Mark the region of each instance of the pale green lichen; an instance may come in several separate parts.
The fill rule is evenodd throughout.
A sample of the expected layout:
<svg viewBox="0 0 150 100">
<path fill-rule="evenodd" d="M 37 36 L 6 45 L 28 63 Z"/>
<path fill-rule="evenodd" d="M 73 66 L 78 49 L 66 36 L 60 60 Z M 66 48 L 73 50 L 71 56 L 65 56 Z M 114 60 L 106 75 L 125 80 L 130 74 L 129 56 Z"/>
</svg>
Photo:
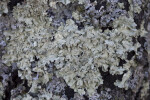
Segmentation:
<svg viewBox="0 0 150 100">
<path fill-rule="evenodd" d="M 141 4 L 141 0 L 128 0 L 128 1 L 130 4 L 130 11 L 128 12 L 130 16 L 133 16 L 134 13 L 138 13 L 138 15 L 141 11 L 142 10 L 140 6 L 141 6 L 142 2 Z M 140 1 L 140 4 L 137 2 Z"/>
<path fill-rule="evenodd" d="M 50 5 L 51 7 L 56 8 L 56 2 L 52 1 L 50 4 L 47 4 L 48 0 L 36 1 L 38 0 L 26 0 L 26 4 L 22 5 L 17 5 L 14 9 L 13 14 L 16 19 L 20 25 L 17 29 L 9 30 L 4 32 L 7 42 L 7 48 L 6 46 L 7 53 L 3 57 L 3 62 L 9 66 L 14 62 L 16 62 L 19 70 L 18 72 L 20 77 L 23 79 L 27 79 L 31 87 L 30 92 L 37 92 L 37 84 L 40 83 L 46 84 L 52 77 L 52 73 L 49 73 L 48 74 L 46 64 L 53 61 L 56 68 L 56 72 L 57 77 L 62 77 L 69 86 L 74 89 L 74 91 L 82 95 L 87 93 L 91 96 L 95 93 L 98 86 L 103 84 L 103 78 L 99 72 L 99 68 L 101 67 L 105 73 L 109 69 L 109 73 L 113 75 L 120 75 L 124 74 L 121 82 L 116 79 L 115 85 L 121 88 L 128 89 L 128 85 L 127 81 L 131 74 L 130 70 L 131 66 L 136 68 L 137 64 L 134 60 L 135 56 L 130 60 L 127 60 L 127 53 L 131 51 L 135 51 L 135 55 L 138 55 L 137 49 L 141 46 L 138 42 L 133 45 L 132 37 L 136 37 L 141 34 L 141 30 L 136 30 L 136 25 L 132 17 L 128 17 L 122 16 L 114 20 L 112 30 L 108 30 L 108 29 L 103 32 L 100 28 L 96 29 L 92 26 L 86 24 L 83 29 L 79 30 L 73 19 L 67 19 L 65 24 L 61 23 L 57 30 L 52 26 L 52 18 L 46 17 L 46 11 Z M 83 19 L 83 17 L 76 12 L 73 12 L 73 18 L 77 20 Z M 35 56 L 40 59 L 36 63 L 36 67 L 31 69 L 31 62 L 33 62 Z M 52 95 L 53 94 L 47 93 L 43 90 L 45 94 L 39 96 L 42 100 L 45 96 L 48 100 L 53 96 L 47 97 L 47 95 Z M 125 59 L 127 62 L 123 66 L 119 66 L 119 59 Z M 67 5 L 71 2 L 68 0 L 58 0 L 57 2 L 62 2 Z M 38 74 L 36 78 L 32 77 L 33 72 L 37 72 Z M 26 99 L 30 100 L 32 98 L 27 94 Z M 50 41 L 53 36 L 55 37 L 55 41 Z M 78 3 L 82 3 L 85 1 L 83 0 Z M 127 73 L 123 74 L 125 70 Z M 142 31 L 143 34 L 146 31 Z"/>
<path fill-rule="evenodd" d="M 87 0 L 57 0 L 57 2 L 61 2 L 66 5 L 72 2 L 76 2 L 76 1 L 80 4 L 82 4 Z"/>
<path fill-rule="evenodd" d="M 25 78 L 31 81 L 32 79 L 31 75 L 32 73 L 30 67 L 33 60 L 34 56 L 37 56 L 37 58 L 39 53 L 39 55 L 42 53 L 41 50 L 45 51 L 41 48 L 37 53 L 36 49 L 40 48 L 44 43 L 45 40 L 49 40 L 49 37 L 52 35 L 47 32 L 49 31 L 48 28 L 50 28 L 50 18 L 45 17 L 45 13 L 44 13 L 48 8 L 47 1 L 37 1 L 39 2 L 32 0 L 33 1 L 28 0 L 26 5 L 18 5 L 15 9 L 14 7 L 14 12 L 13 14 L 17 21 L 21 24 L 16 30 L 8 31 L 4 32 L 5 35 L 7 40 L 10 41 L 7 45 L 9 46 L 7 47 L 11 46 L 12 50 L 8 50 L 6 55 L 2 58 L 6 59 L 10 59 L 8 60 L 4 60 L 5 63 L 10 66 L 12 62 L 19 62 L 17 63 L 18 67 L 23 71 L 19 71 L 19 75 L 22 79 Z M 44 73 L 42 74 L 46 73 L 43 71 L 46 70 L 44 67 L 45 65 L 48 61 L 45 61 L 43 57 L 43 62 L 38 62 L 39 69 L 33 69 L 34 71 Z M 39 44 L 38 41 L 43 41 L 43 43 Z M 46 77 L 45 75 L 49 76 L 50 75 L 46 74 L 42 76 Z M 21 42 L 19 42 L 15 41 L 17 40 Z M 45 69 L 41 70 L 43 67 Z M 9 56 L 9 55 L 13 55 L 14 56 Z M 38 6 L 41 5 L 40 7 Z M 26 26 L 27 24 L 27 28 Z M 48 35 L 46 35 L 47 33 Z M 10 38 L 11 36 L 11 40 Z M 37 9 L 34 9 L 35 8 Z M 25 59 L 22 59 L 23 58 Z"/>
<path fill-rule="evenodd" d="M 8 9 L 7 4 L 9 1 L 10 0 L 1 0 L 0 3 L 0 17 L 4 12 L 5 14 L 8 13 Z"/>
<path fill-rule="evenodd" d="M 63 3 L 63 4 L 67 5 L 71 3 L 78 2 L 78 4 L 83 4 L 87 1 L 85 0 L 51 0 L 49 3 L 50 6 L 54 8 L 56 8 L 56 4 L 59 2 Z"/>
<path fill-rule="evenodd" d="M 122 66 L 124 67 L 118 67 L 119 61 L 120 60 L 117 58 L 126 59 L 128 50 L 129 51 L 133 50 L 137 52 L 137 48 L 141 46 L 140 45 L 139 43 L 132 47 L 132 36 L 137 36 L 139 35 L 139 31 L 135 29 L 136 24 L 132 21 L 134 20 L 129 18 L 129 19 L 125 17 L 121 17 L 121 18 L 115 21 L 114 23 L 114 27 L 115 29 L 111 31 L 107 30 L 106 31 L 102 33 L 101 30 L 96 30 L 92 27 L 86 26 L 84 30 L 76 31 L 77 27 L 72 20 L 68 20 L 64 28 L 61 26 L 56 34 L 56 35 L 59 34 L 61 38 L 59 38 L 59 41 L 57 45 L 61 47 L 60 51 L 61 55 L 66 57 L 62 57 L 60 61 L 65 59 L 69 59 L 68 60 L 63 66 L 59 61 L 60 65 L 57 69 L 62 68 L 58 72 L 58 76 L 63 77 L 70 87 L 75 88 L 73 89 L 81 94 L 85 93 L 84 89 L 86 89 L 89 94 L 93 94 L 98 85 L 95 84 L 102 84 L 102 79 L 99 77 L 101 77 L 98 73 L 98 68 L 101 67 L 103 68 L 103 71 L 107 71 L 109 67 L 110 68 L 110 72 L 113 76 L 115 74 L 122 75 L 125 70 L 128 71 L 127 75 L 125 74 L 122 81 L 121 80 L 121 84 L 117 85 L 121 88 L 125 88 L 127 89 L 128 87 L 126 82 L 130 76 L 130 72 L 129 70 L 131 66 L 136 66 L 136 63 L 134 62 L 134 58 Z M 110 34 L 111 38 L 107 36 Z M 91 79 L 94 77 L 96 79 Z M 124 24 L 122 25 L 119 24 Z M 83 53 L 82 55 L 80 54 Z"/>
<path fill-rule="evenodd" d="M 0 82 L 0 99 L 2 100 L 2 98 L 4 94 L 4 88 L 2 84 L 2 82 Z"/>
<path fill-rule="evenodd" d="M 146 96 L 146 94 L 148 97 L 147 93 L 148 95 L 149 88 L 150 90 L 149 82 L 142 82 L 144 83 L 143 86 L 143 87 L 141 91 L 141 98 L 145 98 L 143 97 Z"/>
<path fill-rule="evenodd" d="M 42 94 L 40 95 L 38 95 L 38 99 L 43 100 L 52 100 L 50 99 L 57 100 L 66 100 L 66 99 L 56 95 L 54 95 L 51 93 L 45 92 L 47 91 L 42 91 Z M 27 94 L 23 96 L 20 95 L 13 99 L 11 100 L 37 100 L 37 98 L 35 98 L 28 94 Z"/>
</svg>

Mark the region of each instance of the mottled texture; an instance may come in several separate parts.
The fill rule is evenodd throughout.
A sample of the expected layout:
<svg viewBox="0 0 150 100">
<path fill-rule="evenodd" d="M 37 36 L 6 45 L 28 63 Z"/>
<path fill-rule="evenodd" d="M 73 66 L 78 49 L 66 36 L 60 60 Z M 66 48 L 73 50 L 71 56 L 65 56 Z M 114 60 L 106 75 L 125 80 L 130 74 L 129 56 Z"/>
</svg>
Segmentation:
<svg viewBox="0 0 150 100">
<path fill-rule="evenodd" d="M 0 66 L 1 69 L 0 74 L 0 99 L 9 100 L 52 100 L 109 100 L 142 100 L 140 99 L 146 100 L 149 96 L 149 71 L 150 73 L 149 64 L 149 28 L 149 14 L 150 4 L 148 0 L 143 1 L 141 0 L 44 0 L 40 1 L 34 0 L 8 0 L 6 1 L 2 0 L 0 3 Z"/>
</svg>

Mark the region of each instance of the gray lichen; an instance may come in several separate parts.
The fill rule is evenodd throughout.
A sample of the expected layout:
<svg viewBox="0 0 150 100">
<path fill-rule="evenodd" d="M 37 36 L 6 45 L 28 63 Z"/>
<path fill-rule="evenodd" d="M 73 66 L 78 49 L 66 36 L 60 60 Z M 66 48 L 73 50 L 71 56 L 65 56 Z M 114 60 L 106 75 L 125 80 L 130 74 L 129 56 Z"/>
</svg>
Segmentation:
<svg viewBox="0 0 150 100">
<path fill-rule="evenodd" d="M 0 46 L 5 46 L 6 52 L 2 57 L 2 63 L 10 67 L 9 69 L 11 74 L 17 72 L 16 76 L 19 81 L 19 85 L 15 86 L 10 90 L 9 94 L 12 100 L 21 100 L 19 99 L 28 100 L 38 100 L 36 99 L 44 100 L 44 99 L 48 100 L 52 99 L 57 100 L 64 100 L 72 98 L 73 100 L 77 100 L 77 98 L 89 98 L 91 100 L 106 100 L 113 99 L 113 87 L 127 91 L 130 89 L 136 94 L 142 86 L 144 88 L 140 90 L 142 98 L 149 88 L 149 84 L 148 80 L 144 80 L 144 78 L 148 79 L 149 73 L 143 66 L 147 66 L 148 60 L 146 50 L 147 45 L 144 37 L 147 32 L 144 27 L 144 21 L 140 21 L 140 25 L 135 21 L 135 17 L 142 12 L 143 2 L 140 0 L 127 0 L 129 1 L 116 0 L 45 0 L 40 1 L 34 0 L 26 0 L 25 2 L 16 4 L 15 5 L 12 12 L 13 17 L 10 18 L 10 25 L 8 29 L 3 29 L 2 33 L 5 35 L 5 40 L 0 38 Z M 3 77 L 3 82 L 0 82 L 0 97 L 4 99 L 7 95 L 3 93 L 9 91 L 9 89 L 3 89 L 8 86 L 7 84 L 12 77 L 8 76 L 2 69 L 0 76 Z M 5 12 L 7 17 L 8 10 L 7 6 L 9 1 L 2 1 L 1 4 L 0 13 L 3 18 Z M 67 95 L 66 88 L 67 91 L 76 92 L 74 96 L 74 94 Z M 104 90 L 98 87 L 108 86 L 112 84 Z M 16 63 L 15 70 L 12 65 Z M 109 82 L 109 77 L 114 79 Z M 125 95 L 122 99 L 128 98 Z M 116 77 L 121 76 L 121 79 L 117 78 Z M 9 82 L 12 84 L 15 82 L 11 81 Z M 29 87 L 26 91 L 25 87 Z M 25 94 L 21 94 L 25 91 Z"/>
</svg>

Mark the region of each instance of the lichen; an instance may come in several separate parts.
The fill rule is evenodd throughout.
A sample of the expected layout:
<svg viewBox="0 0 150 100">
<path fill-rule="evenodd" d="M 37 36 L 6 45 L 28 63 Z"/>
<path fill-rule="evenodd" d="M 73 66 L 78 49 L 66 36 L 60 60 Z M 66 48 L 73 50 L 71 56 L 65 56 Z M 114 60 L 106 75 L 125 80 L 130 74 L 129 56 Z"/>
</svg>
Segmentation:
<svg viewBox="0 0 150 100">
<path fill-rule="evenodd" d="M 123 3 L 117 4 L 117 0 L 98 1 L 98 0 L 91 3 L 90 0 L 76 0 L 60 0 L 54 1 L 44 0 L 40 1 L 34 0 L 26 0 L 22 5 L 18 4 L 14 7 L 13 12 L 13 16 L 16 20 L 19 25 L 14 28 L 4 31 L 7 43 L 6 50 L 6 54 L 2 56 L 3 62 L 6 66 L 10 66 L 15 62 L 18 68 L 18 76 L 23 80 L 27 80 L 30 87 L 29 92 L 24 95 L 23 98 L 19 95 L 15 98 L 16 100 L 21 98 L 25 100 L 35 99 L 39 98 L 41 100 L 45 98 L 48 100 L 52 98 L 55 100 L 65 100 L 66 96 L 62 97 L 56 94 L 64 94 L 64 89 L 66 85 L 75 91 L 79 95 L 89 95 L 91 99 L 95 98 L 99 99 L 101 97 L 112 99 L 112 96 L 102 91 L 98 96 L 96 89 L 100 86 L 104 85 L 105 78 L 101 75 L 99 68 L 101 68 L 103 72 L 107 72 L 112 75 L 123 75 L 121 81 L 116 79 L 112 84 L 120 88 L 127 90 L 131 88 L 129 79 L 131 79 L 132 73 L 131 69 L 137 67 L 136 59 L 142 54 L 137 50 L 141 47 L 141 43 L 133 41 L 133 38 L 137 38 L 147 33 L 144 29 L 144 23 L 142 23 L 140 29 L 135 28 L 137 25 L 134 21 L 132 13 L 134 7 L 135 8 L 134 13 L 140 13 L 141 8 L 139 7 L 140 3 L 135 4 L 130 6 L 130 11 L 121 10 L 125 8 Z M 66 84 L 54 80 L 54 75 L 57 78 L 62 78 Z M 70 8 L 71 12 L 69 9 L 70 5 L 77 6 L 75 4 L 81 5 L 75 8 Z M 134 52 L 131 58 L 128 57 L 130 52 Z M 45 83 L 47 88 L 41 89 Z M 122 59 L 125 63 L 124 62 L 121 66 L 120 63 Z M 33 94 L 36 94 L 36 97 L 32 97 Z M 106 4 L 105 8 L 102 4 Z M 60 9 L 66 9 L 63 11 Z M 125 15 L 129 14 L 128 17 Z M 129 0 L 129 4 L 131 1 Z"/>
<path fill-rule="evenodd" d="M 0 83 L 0 98 L 1 100 L 4 95 L 4 88 L 1 82 Z"/>
<path fill-rule="evenodd" d="M 6 13 L 4 14 L 8 13 L 8 9 L 7 4 L 9 1 L 10 0 L 1 0 L 0 3 L 0 16 L 1 18 L 2 14 Z"/>
</svg>

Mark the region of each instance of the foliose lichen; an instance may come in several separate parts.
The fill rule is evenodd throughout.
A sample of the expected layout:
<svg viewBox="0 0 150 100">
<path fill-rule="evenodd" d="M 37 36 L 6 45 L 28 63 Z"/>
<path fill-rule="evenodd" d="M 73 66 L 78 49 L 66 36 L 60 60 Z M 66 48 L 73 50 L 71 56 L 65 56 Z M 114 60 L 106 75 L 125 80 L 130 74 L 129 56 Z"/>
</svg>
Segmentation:
<svg viewBox="0 0 150 100">
<path fill-rule="evenodd" d="M 143 36 L 147 33 L 144 28 L 144 23 L 142 23 L 139 29 L 136 28 L 137 24 L 135 22 L 133 17 L 133 13 L 140 13 L 142 4 L 141 0 L 134 0 L 134 6 L 131 1 L 132 0 L 128 0 L 129 4 L 130 4 L 129 11 L 125 11 L 125 5 L 117 0 L 108 0 L 104 1 L 94 0 L 95 1 L 87 0 L 44 0 L 40 1 L 34 0 L 26 0 L 22 5 L 18 3 L 13 9 L 13 17 L 17 21 L 18 25 L 11 29 L 4 31 L 7 43 L 6 50 L 7 52 L 2 57 L 3 63 L 10 67 L 14 61 L 17 65 L 18 76 L 23 80 L 27 80 L 29 82 L 27 84 L 30 88 L 28 92 L 24 96 L 18 95 L 15 97 L 15 100 L 22 98 L 24 100 L 29 100 L 33 98 L 36 100 L 38 98 L 42 100 L 45 98 L 48 100 L 52 98 L 55 100 L 66 100 L 65 91 L 65 87 L 71 88 L 73 92 L 76 92 L 76 96 L 88 95 L 90 100 L 96 99 L 97 100 L 103 97 L 109 99 L 113 98 L 108 92 L 102 91 L 98 94 L 96 90 L 98 87 L 104 85 L 105 78 L 101 74 L 98 68 L 101 68 L 103 72 L 107 72 L 111 75 L 121 75 L 123 76 L 121 80 L 115 80 L 112 84 L 118 87 L 126 90 L 131 89 L 138 91 L 135 87 L 138 81 L 134 81 L 137 79 L 130 81 L 132 74 L 133 76 L 132 69 L 138 66 L 136 59 L 142 57 L 141 51 L 138 50 L 142 45 L 139 41 L 135 42 L 133 38 L 137 39 Z M 146 84 L 142 92 L 143 93 L 147 92 L 146 87 L 149 86 L 145 83 Z M 57 78 L 60 78 L 66 81 L 61 83 Z M 17 89 L 10 92 L 12 94 L 16 91 L 21 91 Z M 73 4 L 73 7 L 69 11 L 69 7 Z M 7 13 L 5 9 L 1 12 Z M 60 9 L 66 9 L 63 11 Z M 139 75 L 137 78 L 141 77 Z M 135 75 L 137 74 L 135 71 Z M 120 62 L 123 61 L 124 63 Z"/>
</svg>

